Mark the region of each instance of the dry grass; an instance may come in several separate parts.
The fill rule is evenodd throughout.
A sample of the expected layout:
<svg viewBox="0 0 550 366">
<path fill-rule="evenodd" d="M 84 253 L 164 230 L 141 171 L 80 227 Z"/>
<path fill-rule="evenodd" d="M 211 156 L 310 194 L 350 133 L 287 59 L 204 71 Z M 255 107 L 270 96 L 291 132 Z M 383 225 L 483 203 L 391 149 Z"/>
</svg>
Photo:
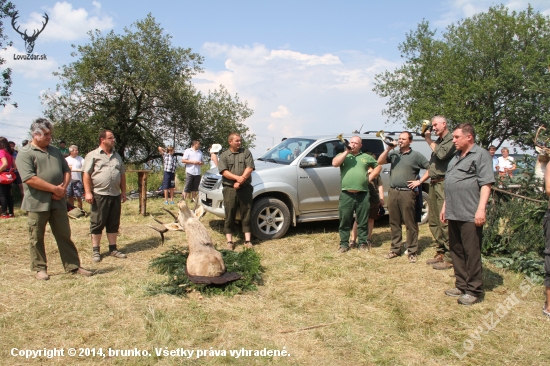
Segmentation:
<svg viewBox="0 0 550 366">
<path fill-rule="evenodd" d="M 419 262 L 411 265 L 404 256 L 389 261 L 382 258 L 389 250 L 389 227 L 385 223 L 375 229 L 375 248 L 369 253 L 354 251 L 340 255 L 336 254 L 338 238 L 336 222 L 306 224 L 292 230 L 282 239 L 262 243 L 256 247 L 265 268 L 264 283 L 258 291 L 230 297 L 200 297 L 195 293 L 183 299 L 167 295 L 148 297 L 144 290 L 148 283 L 162 281 L 163 277 L 148 270 L 148 263 L 172 245 L 185 245 L 185 234 L 168 232 L 166 245 L 161 246 L 159 234 L 144 226 L 153 219 L 137 216 L 137 201 L 125 203 L 119 248 L 128 253 L 128 260 L 106 258 L 99 264 L 92 264 L 87 220 L 71 221 L 74 240 L 79 250 L 83 266 L 98 271 L 97 276 L 86 278 L 64 274 L 52 234 L 47 234 L 47 250 L 51 280 L 46 282 L 35 280 L 29 268 L 26 220 L 21 211 L 17 219 L 0 222 L 3 233 L 0 246 L 0 338 L 2 364 L 82 364 L 167 365 L 186 364 L 239 365 L 260 364 L 295 365 L 406 365 L 510 364 L 529 365 L 546 364 L 550 354 L 545 335 L 550 323 L 541 316 L 542 286 L 533 286 L 523 295 L 520 275 L 489 267 L 483 268 L 487 293 L 485 302 L 471 307 L 458 306 L 455 300 L 444 295 L 442 291 L 454 285 L 449 271 L 434 271 L 423 263 L 434 254 L 427 225 L 421 228 Z M 67 348 L 145 349 L 154 354 L 149 357 L 68 357 L 27 359 L 9 356 L 11 348 L 40 350 L 42 348 Z M 209 350 L 227 350 L 227 357 L 154 357 L 155 348 Z M 290 357 L 230 357 L 229 350 L 286 349 Z M 223 245 L 222 221 L 208 214 L 202 221 L 211 229 L 215 244 Z M 169 216 L 161 211 L 162 199 L 148 201 L 149 212 L 169 223 Z M 471 341 L 471 334 L 480 326 L 497 322 L 496 328 Z M 507 313 L 502 309 L 511 293 L 516 293 L 516 302 Z M 465 351 L 463 345 L 474 348 L 461 361 L 452 351 L 461 354 Z M 300 329 L 316 325 L 326 326 L 305 330 Z"/>
</svg>

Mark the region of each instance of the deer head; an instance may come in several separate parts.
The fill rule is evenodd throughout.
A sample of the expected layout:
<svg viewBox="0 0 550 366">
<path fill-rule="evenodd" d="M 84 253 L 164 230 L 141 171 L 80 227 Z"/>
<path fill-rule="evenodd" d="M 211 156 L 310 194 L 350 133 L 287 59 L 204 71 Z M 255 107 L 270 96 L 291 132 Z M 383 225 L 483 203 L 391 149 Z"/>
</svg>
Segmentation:
<svg viewBox="0 0 550 366">
<path fill-rule="evenodd" d="M 34 48 L 35 42 L 38 36 L 44 29 L 47 24 L 49 19 L 47 14 L 45 12 L 43 17 L 45 20 L 45 22 L 42 22 L 43 25 L 41 30 L 34 30 L 31 36 L 27 35 L 27 30 L 23 33 L 19 31 L 19 25 L 16 29 L 15 21 L 19 17 L 17 11 L 12 14 L 12 26 L 15 31 L 20 34 L 25 43 L 26 53 L 32 53 Z"/>
</svg>

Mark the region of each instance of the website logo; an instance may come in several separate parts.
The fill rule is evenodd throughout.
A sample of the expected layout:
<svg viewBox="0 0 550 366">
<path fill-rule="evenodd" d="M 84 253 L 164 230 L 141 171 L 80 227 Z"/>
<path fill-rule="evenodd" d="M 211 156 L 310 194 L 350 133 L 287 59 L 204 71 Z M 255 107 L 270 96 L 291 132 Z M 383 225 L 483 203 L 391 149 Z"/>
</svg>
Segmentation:
<svg viewBox="0 0 550 366">
<path fill-rule="evenodd" d="M 11 23 L 14 30 L 19 34 L 20 34 L 25 43 L 26 53 L 30 54 L 33 52 L 35 44 L 37 38 L 47 25 L 49 18 L 45 12 L 43 17 L 46 21 L 41 23 L 43 24 L 42 29 L 38 30 L 34 30 L 32 35 L 28 36 L 26 28 L 24 32 L 19 31 L 19 25 L 16 29 L 16 20 L 19 16 L 18 15 L 18 10 L 12 14 L 12 21 Z"/>
</svg>

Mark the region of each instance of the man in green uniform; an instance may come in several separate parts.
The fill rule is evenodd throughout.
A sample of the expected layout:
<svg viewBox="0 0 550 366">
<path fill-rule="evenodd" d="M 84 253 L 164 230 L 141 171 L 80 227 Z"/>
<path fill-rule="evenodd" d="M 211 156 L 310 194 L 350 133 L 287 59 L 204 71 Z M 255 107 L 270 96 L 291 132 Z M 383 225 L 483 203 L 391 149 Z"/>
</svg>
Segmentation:
<svg viewBox="0 0 550 366">
<path fill-rule="evenodd" d="M 56 148 L 50 145 L 52 137 L 53 126 L 49 120 L 38 118 L 31 126 L 32 142 L 21 149 L 17 157 L 16 164 L 20 173 L 24 186 L 25 193 L 23 198 L 22 209 L 28 211 L 28 219 L 30 244 L 31 270 L 36 272 L 36 278 L 42 280 L 49 280 L 44 240 L 46 224 L 50 224 L 51 231 L 55 238 L 64 267 L 66 271 L 91 277 L 92 273 L 80 267 L 80 262 L 77 250 L 72 240 L 65 199 L 67 187 L 71 179 L 71 173 L 63 154 Z"/>
<path fill-rule="evenodd" d="M 349 250 L 349 244 L 350 230 L 353 224 L 353 216 L 355 212 L 357 223 L 359 248 L 364 250 L 368 248 L 368 220 L 370 207 L 369 200 L 369 190 L 368 185 L 375 177 L 379 175 L 381 168 L 378 164 L 375 159 L 361 151 L 362 141 L 359 136 L 353 136 L 350 141 L 345 151 L 337 155 L 332 161 L 332 166 L 340 168 L 341 176 L 341 190 L 339 202 L 339 213 L 340 223 L 339 227 L 340 243 L 339 253 L 343 253 Z M 369 168 L 373 169 L 370 174 L 368 172 Z"/>
<path fill-rule="evenodd" d="M 415 216 L 416 195 L 421 193 L 414 192 L 414 189 L 420 186 L 427 178 L 425 174 L 420 180 L 417 179 L 420 169 L 428 169 L 429 163 L 423 154 L 413 150 L 410 146 L 413 138 L 411 132 L 402 132 L 399 137 L 398 141 L 399 151 L 394 150 L 395 146 L 390 146 L 378 157 L 378 164 L 382 165 L 391 162 L 390 181 L 390 187 L 388 197 L 388 205 L 392 240 L 390 253 L 385 258 L 390 259 L 401 256 L 402 234 L 402 223 L 405 224 L 407 233 L 406 246 L 408 253 L 408 258 L 410 263 L 415 263 L 417 259 L 416 253 L 418 246 L 418 224 Z"/>
<path fill-rule="evenodd" d="M 224 231 L 227 241 L 227 249 L 232 250 L 236 247 L 232 240 L 232 236 L 234 229 L 237 209 L 239 209 L 242 227 L 245 237 L 245 247 L 252 248 L 251 235 L 250 217 L 253 198 L 252 195 L 253 191 L 251 175 L 255 167 L 252 155 L 250 151 L 241 147 L 242 140 L 240 135 L 236 133 L 231 133 L 228 138 L 230 148 L 220 154 L 219 159 L 218 169 L 222 177 L 223 193 L 225 213 L 225 218 Z"/>
<path fill-rule="evenodd" d="M 444 182 L 448 164 L 453 157 L 456 151 L 453 141 L 452 133 L 448 130 L 446 117 L 440 116 L 436 116 L 432 118 L 432 124 L 433 132 L 438 136 L 437 140 L 433 141 L 429 130 L 425 132 L 425 140 L 433 151 L 431 156 L 429 168 L 430 187 L 429 192 L 429 228 L 436 242 L 437 248 L 434 258 L 427 260 L 426 264 L 431 265 L 434 269 L 443 270 L 452 268 L 452 261 L 449 247 L 448 228 L 448 224 L 443 222 L 439 218 L 439 214 L 445 201 Z"/>
</svg>

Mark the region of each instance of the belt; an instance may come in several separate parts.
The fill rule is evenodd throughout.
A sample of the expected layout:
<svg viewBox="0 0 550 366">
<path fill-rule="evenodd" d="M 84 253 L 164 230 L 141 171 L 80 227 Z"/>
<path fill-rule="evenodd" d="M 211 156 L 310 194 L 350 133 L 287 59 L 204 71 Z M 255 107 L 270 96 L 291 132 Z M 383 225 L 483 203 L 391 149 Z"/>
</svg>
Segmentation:
<svg viewBox="0 0 550 366">
<path fill-rule="evenodd" d="M 364 193 L 367 193 L 364 191 L 351 192 L 347 190 L 344 190 L 342 191 L 350 194 L 356 195 Z"/>
<path fill-rule="evenodd" d="M 400 191 L 410 191 L 412 190 L 408 188 L 396 187 L 389 187 L 392 189 Z"/>
<path fill-rule="evenodd" d="M 441 178 L 433 179 L 430 180 L 430 184 L 433 185 L 437 183 L 441 182 L 445 180 L 445 177 Z"/>
</svg>

